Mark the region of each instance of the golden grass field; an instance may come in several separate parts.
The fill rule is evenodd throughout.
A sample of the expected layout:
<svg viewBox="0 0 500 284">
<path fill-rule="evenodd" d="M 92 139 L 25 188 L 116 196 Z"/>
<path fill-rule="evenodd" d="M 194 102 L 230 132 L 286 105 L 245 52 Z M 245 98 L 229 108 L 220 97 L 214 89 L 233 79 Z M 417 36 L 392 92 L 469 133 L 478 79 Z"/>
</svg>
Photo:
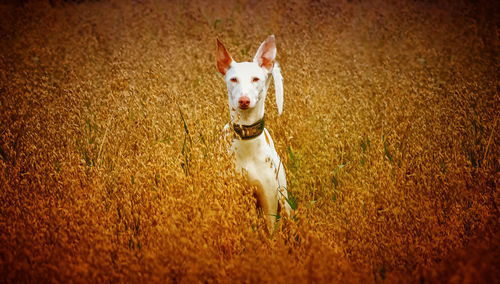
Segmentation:
<svg viewBox="0 0 500 284">
<path fill-rule="evenodd" d="M 41 282 L 220 283 L 238 282 L 253 283 L 370 283 L 389 282 L 416 283 L 500 283 L 499 184 L 499 122 L 500 112 L 499 7 L 492 1 L 301 1 L 150 1 L 20 1 L 0 4 L 0 283 Z M 286 168 L 288 184 L 297 205 L 294 218 L 281 217 L 277 230 L 269 235 L 251 189 L 234 169 L 229 156 L 218 149 L 220 134 L 229 117 L 225 84 L 215 65 L 216 38 L 220 38 L 236 61 L 250 61 L 261 42 L 270 34 L 275 34 L 284 79 L 285 96 L 284 113 L 278 117 L 273 86 L 267 94 L 267 125 Z"/>
</svg>

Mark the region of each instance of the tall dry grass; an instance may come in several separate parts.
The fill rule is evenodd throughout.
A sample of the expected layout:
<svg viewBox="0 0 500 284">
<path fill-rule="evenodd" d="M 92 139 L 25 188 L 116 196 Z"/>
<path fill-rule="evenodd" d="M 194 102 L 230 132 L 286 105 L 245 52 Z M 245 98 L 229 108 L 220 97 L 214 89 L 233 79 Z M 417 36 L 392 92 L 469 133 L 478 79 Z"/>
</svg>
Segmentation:
<svg viewBox="0 0 500 284">
<path fill-rule="evenodd" d="M 15 2 L 0 5 L 0 34 L 0 260 L 1 282 L 270 282 L 459 282 L 499 283 L 499 109 L 499 8 L 493 1 L 218 1 L 151 1 Z M 281 218 L 278 230 L 269 236 L 250 189 L 217 145 L 223 125 L 229 120 L 225 86 L 215 67 L 216 36 L 223 40 L 236 61 L 250 60 L 262 40 L 272 33 L 276 35 L 285 88 L 284 114 L 278 117 L 271 88 L 267 104 L 267 124 L 286 167 L 289 185 L 298 206 L 295 220 Z"/>
</svg>

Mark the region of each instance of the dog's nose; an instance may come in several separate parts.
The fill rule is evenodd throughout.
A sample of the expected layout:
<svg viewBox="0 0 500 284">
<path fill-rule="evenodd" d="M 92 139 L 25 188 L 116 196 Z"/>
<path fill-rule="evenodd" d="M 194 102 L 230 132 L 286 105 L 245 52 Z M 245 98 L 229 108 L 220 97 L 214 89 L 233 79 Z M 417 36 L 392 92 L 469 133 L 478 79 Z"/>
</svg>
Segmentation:
<svg viewBox="0 0 500 284">
<path fill-rule="evenodd" d="M 248 109 L 250 104 L 250 100 L 249 97 L 245 96 L 241 96 L 243 97 L 240 97 L 238 102 L 239 104 L 239 108 L 242 109 Z"/>
</svg>

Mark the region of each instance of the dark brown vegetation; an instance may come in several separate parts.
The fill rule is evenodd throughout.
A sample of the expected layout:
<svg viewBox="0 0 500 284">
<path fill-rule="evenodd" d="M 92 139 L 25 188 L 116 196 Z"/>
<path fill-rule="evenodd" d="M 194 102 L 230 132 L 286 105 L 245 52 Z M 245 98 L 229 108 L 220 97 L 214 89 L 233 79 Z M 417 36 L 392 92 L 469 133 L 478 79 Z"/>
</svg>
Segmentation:
<svg viewBox="0 0 500 284">
<path fill-rule="evenodd" d="M 494 1 L 213 1 L 154 1 L 22 2 L 0 5 L 0 282 L 109 282 L 303 282 L 308 279 L 314 282 L 472 282 L 499 283 L 499 115 L 499 10 Z M 250 60 L 262 40 L 272 33 L 276 35 L 285 88 L 284 114 L 278 117 L 272 88 L 268 95 L 267 124 L 286 167 L 290 188 L 298 205 L 295 221 L 283 217 L 274 235 L 268 236 L 251 191 L 217 145 L 222 128 L 229 118 L 225 86 L 215 66 L 216 37 L 221 38 L 237 61 Z"/>
</svg>

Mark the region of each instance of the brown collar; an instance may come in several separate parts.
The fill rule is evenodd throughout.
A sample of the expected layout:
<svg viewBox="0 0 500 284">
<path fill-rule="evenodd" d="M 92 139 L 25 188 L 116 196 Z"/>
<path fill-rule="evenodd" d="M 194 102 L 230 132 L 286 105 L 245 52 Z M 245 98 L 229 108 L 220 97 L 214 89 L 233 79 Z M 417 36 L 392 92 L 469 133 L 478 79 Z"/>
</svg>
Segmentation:
<svg viewBox="0 0 500 284">
<path fill-rule="evenodd" d="M 258 137 L 263 131 L 265 127 L 265 121 L 264 116 L 263 118 L 251 125 L 241 125 L 233 123 L 233 129 L 236 134 L 236 138 L 240 140 L 249 140 Z"/>
</svg>

